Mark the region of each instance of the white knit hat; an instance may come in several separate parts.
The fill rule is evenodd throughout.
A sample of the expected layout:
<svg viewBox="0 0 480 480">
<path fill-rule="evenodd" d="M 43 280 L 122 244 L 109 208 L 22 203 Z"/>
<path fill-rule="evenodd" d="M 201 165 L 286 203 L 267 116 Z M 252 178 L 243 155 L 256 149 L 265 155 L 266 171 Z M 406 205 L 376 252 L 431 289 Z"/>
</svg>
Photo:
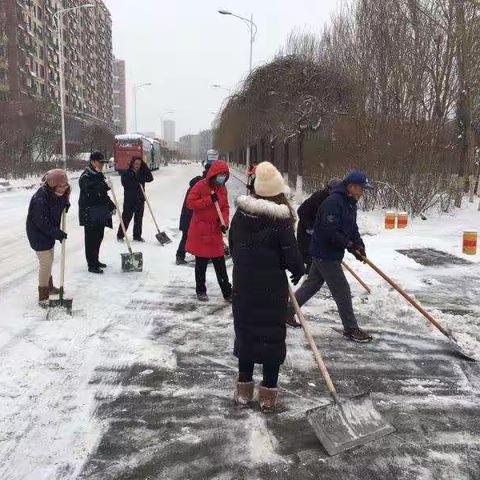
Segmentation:
<svg viewBox="0 0 480 480">
<path fill-rule="evenodd" d="M 265 161 L 257 165 L 255 172 L 254 190 L 257 195 L 263 197 L 273 197 L 279 195 L 279 194 L 288 192 L 288 189 L 281 174 L 275 166 L 269 162 Z"/>
</svg>

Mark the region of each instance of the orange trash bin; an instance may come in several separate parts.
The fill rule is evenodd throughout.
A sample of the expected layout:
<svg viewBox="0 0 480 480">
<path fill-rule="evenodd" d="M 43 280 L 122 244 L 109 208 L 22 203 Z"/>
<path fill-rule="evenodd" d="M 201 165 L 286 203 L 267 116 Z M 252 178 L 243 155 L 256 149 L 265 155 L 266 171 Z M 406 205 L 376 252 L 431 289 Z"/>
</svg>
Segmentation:
<svg viewBox="0 0 480 480">
<path fill-rule="evenodd" d="M 463 253 L 466 254 L 471 255 L 475 255 L 477 251 L 477 236 L 478 238 L 477 232 L 469 231 L 468 232 L 464 232 L 463 237 Z"/>
<path fill-rule="evenodd" d="M 396 213 L 392 211 L 387 211 L 385 214 L 385 229 L 394 229 L 396 225 Z"/>
<path fill-rule="evenodd" d="M 401 212 L 398 214 L 397 223 L 397 228 L 402 229 L 407 227 L 408 223 L 408 213 L 406 212 Z"/>
</svg>

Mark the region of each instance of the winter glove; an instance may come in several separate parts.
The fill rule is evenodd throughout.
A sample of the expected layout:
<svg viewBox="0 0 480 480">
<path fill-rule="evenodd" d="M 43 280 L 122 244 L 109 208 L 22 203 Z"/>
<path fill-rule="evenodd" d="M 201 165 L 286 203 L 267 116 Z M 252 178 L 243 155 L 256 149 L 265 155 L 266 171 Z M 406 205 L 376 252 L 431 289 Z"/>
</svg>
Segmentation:
<svg viewBox="0 0 480 480">
<path fill-rule="evenodd" d="M 307 229 L 306 232 L 308 235 L 312 235 L 313 233 L 313 229 Z"/>
<path fill-rule="evenodd" d="M 354 255 L 356 259 L 362 262 L 364 262 L 364 257 L 366 257 L 366 253 L 365 248 L 364 246 L 355 245 L 353 242 L 349 242 L 346 247 L 349 252 L 353 255 Z"/>
<path fill-rule="evenodd" d="M 218 204 L 218 197 L 216 193 L 214 192 L 211 193 L 211 198 L 213 203 L 217 202 Z"/>
<path fill-rule="evenodd" d="M 303 275 L 294 274 L 292 273 L 290 277 L 291 281 L 294 284 L 292 285 L 297 285 L 303 276 Z"/>
<path fill-rule="evenodd" d="M 61 241 L 59 242 L 61 243 L 68 238 L 68 234 L 61 230 L 59 230 L 59 233 L 57 235 L 57 240 Z"/>
<path fill-rule="evenodd" d="M 221 228 L 222 233 L 225 234 L 228 232 L 228 227 L 224 225 L 222 225 Z"/>
</svg>

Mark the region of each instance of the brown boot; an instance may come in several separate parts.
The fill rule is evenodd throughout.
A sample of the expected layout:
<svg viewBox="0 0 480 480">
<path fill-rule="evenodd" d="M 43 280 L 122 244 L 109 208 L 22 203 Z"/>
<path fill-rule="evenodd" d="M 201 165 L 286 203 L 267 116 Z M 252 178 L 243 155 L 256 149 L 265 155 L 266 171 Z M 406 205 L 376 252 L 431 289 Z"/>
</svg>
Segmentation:
<svg viewBox="0 0 480 480">
<path fill-rule="evenodd" d="M 259 388 L 259 403 L 261 408 L 263 412 L 268 413 L 273 412 L 276 406 L 278 397 L 278 388 L 267 388 L 261 385 Z"/>
<path fill-rule="evenodd" d="M 39 305 L 43 308 L 47 308 L 49 303 L 49 287 L 43 287 L 39 286 L 38 288 L 39 298 Z"/>
<path fill-rule="evenodd" d="M 53 280 L 52 276 L 50 276 L 49 281 L 49 293 L 53 295 L 58 295 L 60 292 L 60 290 L 53 285 Z"/>
<path fill-rule="evenodd" d="M 236 384 L 236 390 L 234 396 L 234 400 L 236 404 L 244 406 L 248 405 L 252 401 L 254 392 L 254 381 L 248 382 L 239 382 L 237 379 Z"/>
</svg>

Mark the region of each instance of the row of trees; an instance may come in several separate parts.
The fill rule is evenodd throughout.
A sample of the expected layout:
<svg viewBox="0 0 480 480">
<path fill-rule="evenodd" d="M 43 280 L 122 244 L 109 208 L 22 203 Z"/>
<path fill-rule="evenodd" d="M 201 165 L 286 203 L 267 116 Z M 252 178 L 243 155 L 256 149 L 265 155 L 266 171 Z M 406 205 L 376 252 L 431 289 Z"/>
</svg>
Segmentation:
<svg viewBox="0 0 480 480">
<path fill-rule="evenodd" d="M 301 192 L 303 179 L 308 190 L 315 188 L 332 176 L 341 176 L 350 168 L 365 168 L 378 185 L 366 206 L 398 207 L 417 214 L 437 205 L 447 210 L 454 200 L 459 207 L 464 187 L 478 188 L 478 134 L 474 131 L 479 119 L 480 73 L 480 8 L 474 0 L 355 0 L 344 6 L 321 36 L 303 33 L 292 33 L 283 49 L 272 62 L 256 69 L 226 104 L 218 121 L 215 137 L 216 148 L 229 153 L 232 160 L 245 163 L 248 151 L 254 160 L 272 159 Z"/>
</svg>

